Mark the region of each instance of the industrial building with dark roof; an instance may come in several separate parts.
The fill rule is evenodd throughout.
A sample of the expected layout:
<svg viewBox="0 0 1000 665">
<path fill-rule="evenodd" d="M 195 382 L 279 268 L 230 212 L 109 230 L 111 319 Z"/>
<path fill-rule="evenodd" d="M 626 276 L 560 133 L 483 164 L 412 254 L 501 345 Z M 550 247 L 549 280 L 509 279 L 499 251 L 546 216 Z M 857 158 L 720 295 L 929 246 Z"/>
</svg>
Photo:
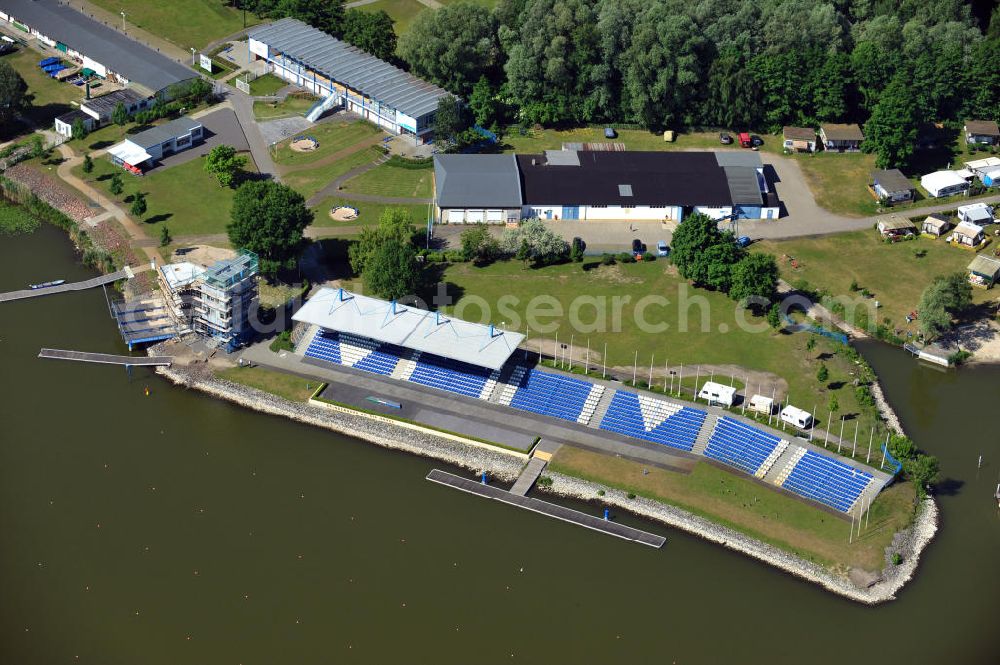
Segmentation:
<svg viewBox="0 0 1000 665">
<path fill-rule="evenodd" d="M 63 52 L 83 67 L 94 71 L 97 75 L 125 85 L 136 87 L 147 96 L 169 96 L 169 87 L 197 78 L 195 72 L 163 55 L 92 19 L 71 6 L 62 4 L 56 0 L 0 0 L 0 18 L 8 21 L 17 29 L 28 32 L 44 43 Z"/>
<path fill-rule="evenodd" d="M 248 48 L 252 58 L 264 60 L 275 75 L 325 98 L 313 109 L 319 111 L 339 105 L 394 133 L 412 135 L 421 141 L 429 138 L 432 131 L 433 117 L 440 99 L 451 94 L 357 48 L 295 19 L 286 18 L 248 31 Z"/>
<path fill-rule="evenodd" d="M 737 218 L 778 218 L 779 204 L 764 175 L 759 154 L 747 152 L 647 152 L 554 150 L 542 154 L 502 155 L 435 155 L 435 200 L 438 222 L 463 223 L 514 221 L 515 217 L 537 217 L 548 219 L 609 220 L 680 220 L 687 214 L 698 211 L 718 219 Z"/>
</svg>

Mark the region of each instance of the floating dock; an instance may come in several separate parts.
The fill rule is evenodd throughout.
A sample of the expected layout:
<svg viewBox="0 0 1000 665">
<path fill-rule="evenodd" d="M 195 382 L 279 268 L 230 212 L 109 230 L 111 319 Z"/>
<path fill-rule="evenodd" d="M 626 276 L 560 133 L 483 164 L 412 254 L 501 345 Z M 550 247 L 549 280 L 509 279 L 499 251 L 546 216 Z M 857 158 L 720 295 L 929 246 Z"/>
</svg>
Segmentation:
<svg viewBox="0 0 1000 665">
<path fill-rule="evenodd" d="M 664 537 L 591 515 L 526 496 L 520 496 L 504 490 L 439 470 L 434 468 L 426 477 L 429 481 L 483 497 L 497 500 L 507 504 L 620 538 L 655 548 L 660 548 L 666 543 Z"/>
<path fill-rule="evenodd" d="M 56 286 L 37 289 L 27 289 L 5 293 L 0 293 L 0 302 L 4 302 L 68 292 L 91 289 L 123 279 L 131 279 L 134 275 L 132 270 L 127 266 L 120 271 L 80 282 L 66 283 Z"/>
<path fill-rule="evenodd" d="M 108 354 L 44 348 L 39 351 L 38 357 L 43 358 L 67 360 L 103 364 L 109 364 L 127 366 L 170 366 L 174 358 L 167 356 L 125 356 Z"/>
</svg>

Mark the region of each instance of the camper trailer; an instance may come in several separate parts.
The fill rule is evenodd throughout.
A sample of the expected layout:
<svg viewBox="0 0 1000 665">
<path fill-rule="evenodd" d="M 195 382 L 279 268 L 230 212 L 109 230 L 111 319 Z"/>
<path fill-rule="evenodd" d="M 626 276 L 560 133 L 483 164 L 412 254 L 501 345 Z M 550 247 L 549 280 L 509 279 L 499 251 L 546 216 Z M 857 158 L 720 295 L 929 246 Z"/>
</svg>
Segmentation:
<svg viewBox="0 0 1000 665">
<path fill-rule="evenodd" d="M 813 419 L 812 414 L 796 407 L 789 405 L 781 410 L 780 417 L 782 421 L 802 430 L 808 429 L 812 424 Z"/>
<path fill-rule="evenodd" d="M 710 404 L 716 404 L 728 407 L 733 405 L 735 394 L 735 388 L 710 381 L 706 381 L 698 394 L 699 398 L 704 399 Z"/>
<path fill-rule="evenodd" d="M 748 409 L 753 412 L 770 416 L 772 415 L 773 407 L 773 398 L 757 394 L 756 394 L 751 397 L 747 406 Z"/>
</svg>

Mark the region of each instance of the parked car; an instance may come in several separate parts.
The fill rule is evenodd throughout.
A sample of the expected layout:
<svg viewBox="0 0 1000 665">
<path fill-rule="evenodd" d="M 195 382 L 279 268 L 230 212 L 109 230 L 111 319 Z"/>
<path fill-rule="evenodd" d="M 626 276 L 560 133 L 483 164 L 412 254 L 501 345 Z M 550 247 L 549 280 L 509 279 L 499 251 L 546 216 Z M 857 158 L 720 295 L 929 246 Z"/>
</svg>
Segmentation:
<svg viewBox="0 0 1000 665">
<path fill-rule="evenodd" d="M 631 247 L 631 252 L 638 260 L 645 252 L 645 247 L 641 240 L 637 239 L 633 239 Z"/>
<path fill-rule="evenodd" d="M 612 139 L 616 138 L 617 134 L 614 128 L 610 127 L 606 127 L 604 130 L 604 134 L 605 138 Z"/>
<path fill-rule="evenodd" d="M 740 146 L 746 148 L 752 148 L 752 140 L 750 134 L 746 132 L 741 132 L 738 137 Z"/>
<path fill-rule="evenodd" d="M 752 244 L 752 239 L 748 236 L 741 236 L 736 239 L 736 243 L 740 248 L 744 248 Z"/>
<path fill-rule="evenodd" d="M 666 242 L 661 240 L 657 244 L 657 255 L 661 257 L 665 257 L 669 255 L 670 252 L 669 247 Z"/>
<path fill-rule="evenodd" d="M 733 142 L 733 138 L 729 133 L 725 132 L 721 132 L 719 135 L 720 144 L 725 145 L 731 145 Z"/>
<path fill-rule="evenodd" d="M 751 143 L 752 147 L 759 147 L 764 145 L 764 141 L 760 136 L 756 135 L 751 135 L 750 140 L 751 138 Z"/>
</svg>

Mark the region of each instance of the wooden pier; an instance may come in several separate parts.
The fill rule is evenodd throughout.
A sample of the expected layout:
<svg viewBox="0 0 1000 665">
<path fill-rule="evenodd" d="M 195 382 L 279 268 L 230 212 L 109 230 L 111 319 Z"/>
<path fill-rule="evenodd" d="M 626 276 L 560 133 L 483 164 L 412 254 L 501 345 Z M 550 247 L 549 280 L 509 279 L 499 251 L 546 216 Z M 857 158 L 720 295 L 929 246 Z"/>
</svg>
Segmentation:
<svg viewBox="0 0 1000 665">
<path fill-rule="evenodd" d="M 666 539 L 662 536 L 643 531 L 632 527 L 526 496 L 520 496 L 504 490 L 439 470 L 435 468 L 426 476 L 427 480 L 486 498 L 494 499 L 504 503 L 620 538 L 655 548 L 663 547 Z"/>
<path fill-rule="evenodd" d="M 43 358 L 67 360 L 103 364 L 110 364 L 126 366 L 170 366 L 174 358 L 167 356 L 125 356 L 108 354 L 44 348 L 39 351 L 38 357 Z"/>
<path fill-rule="evenodd" d="M 4 293 L 0 293 L 0 302 L 4 302 L 68 292 L 91 289 L 123 279 L 131 279 L 134 275 L 132 270 L 127 266 L 120 271 L 80 282 L 66 283 L 56 286 L 37 289 L 26 289 Z"/>
</svg>

